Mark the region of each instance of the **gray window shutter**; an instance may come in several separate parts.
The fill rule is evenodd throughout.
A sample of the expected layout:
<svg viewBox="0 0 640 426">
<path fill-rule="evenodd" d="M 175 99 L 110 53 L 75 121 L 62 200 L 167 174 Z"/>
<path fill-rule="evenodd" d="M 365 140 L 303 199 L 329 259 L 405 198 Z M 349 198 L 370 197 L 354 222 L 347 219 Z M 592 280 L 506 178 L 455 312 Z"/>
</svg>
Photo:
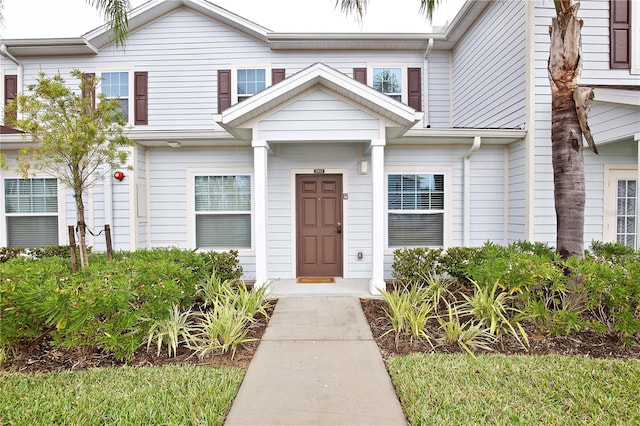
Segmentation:
<svg viewBox="0 0 640 426">
<path fill-rule="evenodd" d="M 231 106 L 231 70 L 218 70 L 218 113 L 221 113 L 225 110 Z"/>
<path fill-rule="evenodd" d="M 361 83 L 366 85 L 367 83 L 367 68 L 354 68 L 353 71 L 353 78 L 357 81 Z"/>
<path fill-rule="evenodd" d="M 5 75 L 4 82 L 4 105 L 7 106 L 11 100 L 13 100 L 16 98 L 18 90 L 18 84 L 17 75 Z M 7 112 L 5 115 L 5 123 L 10 116 Z M 16 117 L 16 114 L 11 114 L 11 116 L 15 121 Z"/>
<path fill-rule="evenodd" d="M 630 0 L 610 0 L 610 69 L 630 69 Z"/>
<path fill-rule="evenodd" d="M 285 69 L 284 69 L 278 68 L 280 69 L 272 69 L 272 84 L 275 84 L 285 79 L 286 75 Z"/>
<path fill-rule="evenodd" d="M 134 72 L 134 125 L 148 125 L 148 72 Z"/>
<path fill-rule="evenodd" d="M 407 72 L 408 88 L 408 105 L 413 108 L 417 111 L 422 111 L 421 82 L 421 68 L 408 68 Z"/>
</svg>

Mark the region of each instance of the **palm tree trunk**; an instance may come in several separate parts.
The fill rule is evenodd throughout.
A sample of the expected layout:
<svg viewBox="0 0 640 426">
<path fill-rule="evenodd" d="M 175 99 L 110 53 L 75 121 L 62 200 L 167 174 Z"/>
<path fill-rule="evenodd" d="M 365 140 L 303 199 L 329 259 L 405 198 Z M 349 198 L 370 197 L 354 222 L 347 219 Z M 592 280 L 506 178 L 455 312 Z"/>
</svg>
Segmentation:
<svg viewBox="0 0 640 426">
<path fill-rule="evenodd" d="M 584 162 L 580 127 L 578 121 L 572 94 L 556 94 L 552 99 L 552 159 L 554 179 L 554 193 L 557 227 L 557 251 L 565 258 L 572 256 L 582 256 L 584 240 L 585 179 L 584 174 Z"/>
<path fill-rule="evenodd" d="M 571 1 L 563 1 L 563 7 L 557 10 L 557 17 L 553 18 L 550 30 L 551 43 L 548 69 L 552 95 L 552 115 L 551 119 L 552 159 L 554 178 L 554 192 L 557 226 L 556 250 L 565 258 L 572 256 L 583 257 L 584 237 L 585 184 L 582 133 L 574 99 L 574 93 L 577 89 L 581 68 L 581 57 L 580 53 L 582 20 L 576 18 L 578 6 Z"/>
</svg>

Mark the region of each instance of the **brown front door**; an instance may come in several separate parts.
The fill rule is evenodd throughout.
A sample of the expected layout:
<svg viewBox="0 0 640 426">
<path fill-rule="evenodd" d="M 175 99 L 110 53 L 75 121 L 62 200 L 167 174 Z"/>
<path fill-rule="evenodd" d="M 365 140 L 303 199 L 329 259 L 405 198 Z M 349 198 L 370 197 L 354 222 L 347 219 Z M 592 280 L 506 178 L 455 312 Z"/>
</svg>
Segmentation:
<svg viewBox="0 0 640 426">
<path fill-rule="evenodd" d="M 342 175 L 317 174 L 315 175 L 296 175 L 297 249 L 297 277 L 341 277 L 343 273 L 342 202 Z"/>
</svg>

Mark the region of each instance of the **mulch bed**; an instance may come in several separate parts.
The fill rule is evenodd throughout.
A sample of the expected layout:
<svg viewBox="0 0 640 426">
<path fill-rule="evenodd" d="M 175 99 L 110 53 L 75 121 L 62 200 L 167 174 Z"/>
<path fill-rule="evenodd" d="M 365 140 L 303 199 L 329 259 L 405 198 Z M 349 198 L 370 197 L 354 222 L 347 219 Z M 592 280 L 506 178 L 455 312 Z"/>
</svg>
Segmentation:
<svg viewBox="0 0 640 426">
<path fill-rule="evenodd" d="M 257 339 L 238 346 L 234 356 L 230 352 L 224 353 L 217 353 L 203 359 L 193 356 L 193 352 L 185 348 L 179 348 L 177 356 L 169 358 L 165 346 L 158 357 L 156 347 L 152 344 L 148 352 L 145 344 L 136 350 L 131 361 L 118 361 L 109 353 L 104 353 L 93 348 L 78 348 L 64 349 L 52 346 L 47 342 L 43 342 L 27 347 L 23 347 L 18 355 L 0 366 L 1 371 L 37 372 L 79 370 L 104 367 L 135 366 L 182 365 L 204 365 L 214 367 L 236 367 L 246 371 L 262 337 L 267 327 L 267 321 L 260 317 L 250 327 L 248 337 Z M 273 301 L 267 312 L 271 316 L 277 302 Z"/>
<path fill-rule="evenodd" d="M 492 351 L 479 351 L 475 353 L 494 353 L 514 355 L 520 354 L 537 355 L 547 355 L 552 354 L 586 356 L 597 358 L 604 358 L 625 360 L 632 359 L 640 360 L 640 344 L 632 347 L 626 346 L 620 338 L 614 335 L 604 334 L 589 330 L 574 332 L 567 336 L 560 336 L 544 335 L 531 324 L 527 324 L 523 326 L 529 337 L 530 347 L 526 351 L 516 339 L 510 336 L 503 336 L 500 342 L 491 345 Z M 385 312 L 386 302 L 379 299 L 361 299 L 361 304 L 365 315 L 371 327 L 373 335 L 385 360 L 396 355 L 404 355 L 412 353 L 460 353 L 465 351 L 457 345 L 447 345 L 432 347 L 425 342 L 412 342 L 407 338 L 401 338 L 396 342 L 395 334 L 387 331 L 391 329 L 391 323 Z M 430 325 L 430 334 L 436 336 L 438 326 L 436 322 Z"/>
<path fill-rule="evenodd" d="M 190 351 L 184 348 L 180 348 L 176 357 L 168 357 L 165 348 L 158 357 L 153 345 L 148 352 L 145 345 L 138 349 L 131 360 L 125 362 L 116 360 L 112 355 L 94 349 L 80 348 L 65 349 L 54 347 L 46 342 L 41 342 L 30 347 L 24 347 L 18 355 L 0 367 L 2 371 L 35 372 L 80 370 L 91 368 L 129 366 L 188 365 L 203 365 L 215 367 L 236 367 L 246 371 L 267 326 L 265 319 L 260 319 L 249 329 L 249 336 L 257 340 L 240 345 L 232 359 L 231 353 L 218 353 L 201 360 Z M 493 350 L 487 353 L 543 355 L 553 354 L 573 355 L 625 360 L 631 359 L 640 360 L 640 344 L 633 347 L 626 346 L 617 336 L 585 330 L 565 336 L 543 335 L 529 323 L 525 328 L 529 336 L 530 346 L 527 351 L 512 337 L 504 336 L 501 341 L 492 345 Z M 361 304 L 383 358 L 386 360 L 393 356 L 414 353 L 464 353 L 458 345 L 439 345 L 434 348 L 424 342 L 412 342 L 407 338 L 400 338 L 397 342 L 393 332 L 388 332 L 391 328 L 391 324 L 385 313 L 386 302 L 379 299 L 361 299 Z M 437 323 L 433 323 L 430 330 L 432 335 L 437 335 Z M 276 306 L 274 301 L 268 311 L 270 316 Z M 482 353 L 487 351 L 476 351 Z"/>
</svg>

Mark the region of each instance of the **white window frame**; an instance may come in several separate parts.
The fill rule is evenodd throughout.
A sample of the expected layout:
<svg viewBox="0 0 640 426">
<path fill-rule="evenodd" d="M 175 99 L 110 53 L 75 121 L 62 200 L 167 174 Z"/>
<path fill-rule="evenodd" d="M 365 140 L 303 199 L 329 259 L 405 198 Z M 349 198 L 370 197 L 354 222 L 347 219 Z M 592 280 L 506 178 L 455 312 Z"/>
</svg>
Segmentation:
<svg viewBox="0 0 640 426">
<path fill-rule="evenodd" d="M 245 66 L 236 66 L 231 69 L 231 88 L 232 104 L 236 104 L 239 102 L 237 86 L 238 84 L 238 80 L 237 76 L 239 70 L 264 70 L 265 72 L 265 90 L 272 85 L 272 77 L 271 66 L 265 65 L 249 64 Z M 250 98 L 252 96 L 246 96 L 245 100 Z"/>
<path fill-rule="evenodd" d="M 638 170 L 636 165 L 605 165 L 604 182 L 603 228 L 603 242 L 617 242 L 617 180 L 635 180 L 637 183 L 636 189 L 637 193 L 639 188 L 638 183 Z M 638 203 L 640 202 L 640 197 L 637 196 L 636 207 L 636 232 L 640 226 L 640 219 Z M 640 248 L 639 233 L 636 237 L 636 249 Z"/>
<path fill-rule="evenodd" d="M 393 68 L 396 69 L 400 69 L 401 78 L 402 78 L 401 86 L 401 90 L 400 94 L 401 98 L 400 102 L 407 105 L 408 99 L 408 89 L 407 72 L 408 66 L 405 64 L 373 64 L 368 66 L 367 73 L 367 85 L 373 89 L 374 73 L 374 69 L 385 68 L 389 69 Z M 379 92 L 383 94 L 385 93 Z"/>
<path fill-rule="evenodd" d="M 30 176 L 30 179 L 56 179 L 57 183 L 57 213 L 6 213 L 5 187 L 7 179 L 23 179 L 22 176 L 12 173 L 2 172 L 0 178 L 0 247 L 8 247 L 8 240 L 7 217 L 12 216 L 56 216 L 58 224 L 57 229 L 57 245 L 66 244 L 67 238 L 65 218 L 66 216 L 65 193 L 65 189 L 59 180 L 51 176 L 38 173 Z"/>
<path fill-rule="evenodd" d="M 127 126 L 133 126 L 133 122 L 135 114 L 134 107 L 135 107 L 134 96 L 134 68 L 106 68 L 104 69 L 97 69 L 96 74 L 100 79 L 97 84 L 96 91 L 96 99 L 98 99 L 98 94 L 102 93 L 102 83 L 103 74 L 108 73 L 121 73 L 125 72 L 128 73 L 128 97 L 127 101 L 128 109 Z"/>
<path fill-rule="evenodd" d="M 452 206 L 453 185 L 452 178 L 452 167 L 434 167 L 430 168 L 416 167 L 404 167 L 390 166 L 385 168 L 384 178 L 385 180 L 385 214 L 384 218 L 385 222 L 385 254 L 391 254 L 396 250 L 403 247 L 389 246 L 389 215 L 397 210 L 389 210 L 389 198 L 388 183 L 389 175 L 443 175 L 444 179 L 444 209 L 440 210 L 430 210 L 427 213 L 423 210 L 403 210 L 402 212 L 407 214 L 414 213 L 426 214 L 432 213 L 443 213 L 443 246 L 428 246 L 435 248 L 446 248 L 450 245 L 451 237 L 450 233 L 453 213 Z M 409 248 L 418 246 L 402 246 Z"/>
<path fill-rule="evenodd" d="M 255 199 L 254 192 L 255 178 L 252 169 L 248 168 L 224 169 L 220 167 L 215 169 L 187 169 L 187 193 L 188 231 L 189 238 L 188 239 L 189 246 L 195 249 L 206 251 L 210 250 L 223 251 L 236 250 L 241 255 L 250 256 L 255 254 L 255 228 L 254 224 L 255 210 Z M 199 176 L 248 176 L 250 179 L 250 191 L 251 207 L 249 211 L 250 216 L 251 232 L 250 240 L 251 248 L 224 247 L 197 247 L 196 243 L 197 239 L 196 216 L 198 213 L 195 206 L 195 178 Z M 246 211 L 220 211 L 219 214 L 231 214 L 235 213 L 242 214 L 246 214 Z"/>
</svg>

